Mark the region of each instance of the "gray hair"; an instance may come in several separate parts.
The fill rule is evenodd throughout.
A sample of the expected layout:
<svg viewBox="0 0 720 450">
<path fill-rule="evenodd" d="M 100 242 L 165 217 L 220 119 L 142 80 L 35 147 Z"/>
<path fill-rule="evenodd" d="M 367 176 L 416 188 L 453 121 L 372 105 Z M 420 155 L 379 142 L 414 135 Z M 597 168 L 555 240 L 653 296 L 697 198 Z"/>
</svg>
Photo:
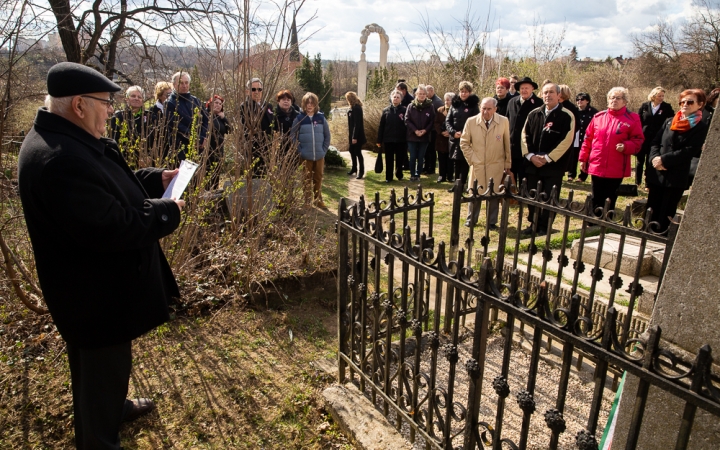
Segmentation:
<svg viewBox="0 0 720 450">
<path fill-rule="evenodd" d="M 74 96 L 58 97 L 52 97 L 51 95 L 47 95 L 44 103 L 49 112 L 59 115 L 63 116 L 69 114 L 71 110 L 71 106 L 72 100 Z"/>
<path fill-rule="evenodd" d="M 544 84 L 541 89 L 541 92 L 544 91 L 545 86 L 546 86 L 550 85 L 554 87 L 555 91 L 555 93 L 559 95 L 560 94 L 560 90 L 559 86 L 555 83 L 550 82 Z"/>
<path fill-rule="evenodd" d="M 143 98 L 145 97 L 144 90 L 139 86 L 135 85 L 130 87 L 126 90 L 125 97 L 128 98 L 132 92 L 140 92 L 140 93 Z"/>
<path fill-rule="evenodd" d="M 455 96 L 456 94 L 453 92 L 448 92 L 444 94 L 443 98 L 444 100 L 449 98 L 451 101 Z"/>
<path fill-rule="evenodd" d="M 622 87 L 613 87 L 608 91 L 607 96 L 608 101 L 609 99 L 613 93 L 617 93 L 617 92 L 621 93 L 622 97 L 625 102 L 628 102 L 629 91 L 626 88 Z"/>
<path fill-rule="evenodd" d="M 251 89 L 253 83 L 259 83 L 261 88 L 262 86 L 263 88 L 263 84 L 260 78 L 252 78 L 246 83 L 246 87 L 247 89 Z"/>
<path fill-rule="evenodd" d="M 389 98 L 392 103 L 392 99 L 395 94 L 398 94 L 401 98 L 401 100 L 403 96 L 402 92 L 397 89 L 393 89 L 393 90 L 390 94 Z"/>
<path fill-rule="evenodd" d="M 189 73 L 184 71 L 179 71 L 172 75 L 172 81 L 173 85 L 177 84 L 177 83 L 181 76 L 185 76 L 188 78 L 188 82 L 192 81 L 191 80 L 191 77 Z"/>
<path fill-rule="evenodd" d="M 495 98 L 491 97 L 485 97 L 487 98 L 483 98 L 481 102 L 481 106 L 484 103 L 489 102 L 493 104 L 493 107 L 497 107 L 497 101 Z"/>
<path fill-rule="evenodd" d="M 427 94 L 427 89 L 426 85 L 422 84 L 419 84 L 417 87 L 415 92 L 422 90 L 423 91 Z"/>
<path fill-rule="evenodd" d="M 427 86 L 426 84 L 426 90 L 428 90 L 432 89 L 433 91 L 435 90 L 433 86 L 428 84 Z"/>
</svg>

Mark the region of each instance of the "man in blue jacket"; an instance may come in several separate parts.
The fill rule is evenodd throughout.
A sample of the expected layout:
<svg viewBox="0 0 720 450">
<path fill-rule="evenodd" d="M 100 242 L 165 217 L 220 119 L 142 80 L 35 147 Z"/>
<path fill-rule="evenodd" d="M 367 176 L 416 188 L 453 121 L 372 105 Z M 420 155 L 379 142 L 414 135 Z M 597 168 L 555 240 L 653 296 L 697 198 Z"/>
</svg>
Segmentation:
<svg viewBox="0 0 720 450">
<path fill-rule="evenodd" d="M 202 148 L 205 143 L 205 139 L 208 127 L 208 117 L 199 99 L 190 93 L 190 75 L 186 72 L 177 72 L 171 77 L 174 89 L 167 101 L 165 114 L 167 118 L 168 130 L 165 137 L 172 150 L 177 151 L 177 162 L 185 160 L 189 148 L 194 116 L 199 113 L 199 118 L 196 124 L 200 126 L 198 135 L 195 144 L 196 148 Z"/>
</svg>

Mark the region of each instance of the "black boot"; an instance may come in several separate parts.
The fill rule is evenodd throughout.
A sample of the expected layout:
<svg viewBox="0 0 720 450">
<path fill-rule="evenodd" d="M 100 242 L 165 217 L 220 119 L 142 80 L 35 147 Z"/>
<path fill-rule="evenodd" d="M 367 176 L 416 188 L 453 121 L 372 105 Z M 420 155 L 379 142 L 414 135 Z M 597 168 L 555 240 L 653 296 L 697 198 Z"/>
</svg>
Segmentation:
<svg viewBox="0 0 720 450">
<path fill-rule="evenodd" d="M 353 166 L 349 172 L 347 172 L 347 175 L 353 175 L 357 173 L 357 171 L 356 167 Z"/>
<path fill-rule="evenodd" d="M 358 161 L 359 165 L 359 168 L 357 174 L 357 179 L 362 179 L 364 175 L 365 172 L 364 167 L 364 158 L 362 157 L 360 157 Z"/>
</svg>

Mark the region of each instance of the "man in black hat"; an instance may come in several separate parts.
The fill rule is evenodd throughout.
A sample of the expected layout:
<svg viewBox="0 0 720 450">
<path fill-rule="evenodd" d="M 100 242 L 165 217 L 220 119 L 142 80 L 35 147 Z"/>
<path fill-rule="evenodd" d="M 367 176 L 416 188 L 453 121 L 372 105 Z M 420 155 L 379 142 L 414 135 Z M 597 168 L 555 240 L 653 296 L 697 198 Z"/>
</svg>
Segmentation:
<svg viewBox="0 0 720 450">
<path fill-rule="evenodd" d="M 112 94 L 121 89 L 94 69 L 74 63 L 61 63 L 52 67 L 47 76 L 48 96 L 20 150 L 18 174 L 21 200 L 34 253 L 38 275 L 45 301 L 60 334 L 66 342 L 72 382 L 76 446 L 80 449 L 120 449 L 119 428 L 122 421 L 130 421 L 153 409 L 154 405 L 150 399 L 126 400 L 132 363 L 131 341 L 169 319 L 167 304 L 170 297 L 179 296 L 178 286 L 157 240 L 175 231 L 180 222 L 182 200 L 160 198 L 176 171 L 148 168 L 131 172 L 114 141 L 104 137 L 107 119 L 113 112 Z"/>
<path fill-rule="evenodd" d="M 544 105 L 543 101 L 535 95 L 533 91 L 539 86 L 528 77 L 524 77 L 515 83 L 515 88 L 520 93 L 508 101 L 507 112 L 507 116 L 509 120 L 510 132 L 510 138 L 512 161 L 512 166 L 511 170 L 515 176 L 516 182 L 519 186 L 525 176 L 524 168 L 525 164 L 522 155 L 521 141 L 522 139 L 522 130 L 525 124 L 528 114 L 533 110 Z"/>
</svg>

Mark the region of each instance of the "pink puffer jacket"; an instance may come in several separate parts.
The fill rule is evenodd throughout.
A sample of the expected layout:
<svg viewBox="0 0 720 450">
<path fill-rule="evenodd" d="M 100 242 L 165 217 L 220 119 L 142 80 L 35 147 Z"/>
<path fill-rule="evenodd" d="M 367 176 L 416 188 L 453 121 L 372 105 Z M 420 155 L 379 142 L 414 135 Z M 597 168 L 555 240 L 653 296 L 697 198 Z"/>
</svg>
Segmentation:
<svg viewBox="0 0 720 450">
<path fill-rule="evenodd" d="M 644 139 L 640 118 L 638 114 L 629 111 L 624 107 L 619 110 L 605 110 L 595 115 L 588 126 L 579 157 L 581 163 L 588 162 L 588 174 L 606 178 L 620 178 L 629 177 L 631 173 L 631 167 L 630 156 L 637 153 L 641 150 Z M 625 146 L 624 151 L 619 153 L 616 149 L 616 145 L 621 143 Z"/>
</svg>

